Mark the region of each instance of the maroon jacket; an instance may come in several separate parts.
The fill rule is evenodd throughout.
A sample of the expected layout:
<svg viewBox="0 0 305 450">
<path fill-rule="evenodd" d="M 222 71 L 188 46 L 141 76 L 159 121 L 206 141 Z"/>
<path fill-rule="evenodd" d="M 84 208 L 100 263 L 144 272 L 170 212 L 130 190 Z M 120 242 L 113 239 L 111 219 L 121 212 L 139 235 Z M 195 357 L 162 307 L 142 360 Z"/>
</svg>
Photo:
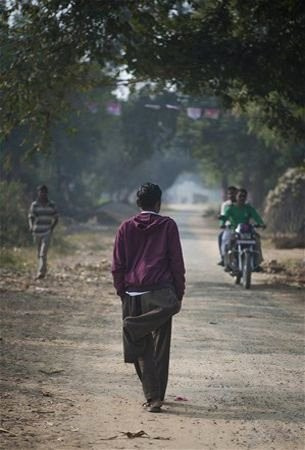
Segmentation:
<svg viewBox="0 0 305 450">
<path fill-rule="evenodd" d="M 182 300 L 185 288 L 185 271 L 183 258 L 178 229 L 174 220 L 169 217 L 144 212 L 137 215 L 123 222 L 117 231 L 113 253 L 112 271 L 114 284 L 118 295 L 122 296 L 127 290 L 136 292 L 147 291 L 173 286 L 177 294 L 179 300 Z"/>
</svg>

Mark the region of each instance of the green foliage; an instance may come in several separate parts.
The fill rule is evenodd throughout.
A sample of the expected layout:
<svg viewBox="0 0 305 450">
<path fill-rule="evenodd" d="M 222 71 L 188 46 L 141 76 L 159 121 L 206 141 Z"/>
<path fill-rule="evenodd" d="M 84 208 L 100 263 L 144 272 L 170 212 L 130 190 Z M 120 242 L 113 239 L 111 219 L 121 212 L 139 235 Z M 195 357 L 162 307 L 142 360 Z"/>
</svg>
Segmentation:
<svg viewBox="0 0 305 450">
<path fill-rule="evenodd" d="M 220 97 L 228 107 L 237 106 L 242 110 L 246 109 L 249 103 L 257 103 L 263 112 L 265 124 L 286 140 L 303 140 L 305 135 L 304 127 L 305 55 L 302 50 L 305 37 L 305 7 L 300 1 L 283 0 L 275 4 L 265 1 L 254 2 L 250 0 L 240 1 L 231 0 L 225 1 L 208 0 L 203 2 L 190 1 L 190 14 L 174 15 L 170 25 L 171 33 L 168 33 L 165 43 L 160 49 L 160 75 L 163 79 L 174 80 L 181 89 L 198 94 L 210 92 Z"/>
<path fill-rule="evenodd" d="M 148 0 L 116 2 L 101 2 L 94 0 L 79 0 L 72 2 L 53 0 L 38 2 L 31 0 L 25 2 L 18 0 L 12 0 L 1 7 L 0 24 L 1 51 L 0 70 L 0 86 L 2 107 L 0 111 L 0 135 L 5 137 L 18 126 L 26 126 L 32 131 L 33 141 L 33 150 L 45 151 L 50 141 L 50 127 L 56 122 L 61 119 L 71 105 L 71 94 L 101 86 L 114 85 L 122 70 L 131 59 L 141 65 L 141 60 L 138 56 L 138 46 L 147 53 L 147 43 L 152 40 L 160 26 L 157 16 L 164 15 L 173 2 L 169 1 L 166 8 Z M 144 63 L 148 61 L 148 53 Z"/>
<path fill-rule="evenodd" d="M 284 146 L 271 139 L 259 139 L 249 131 L 245 117 L 226 113 L 222 108 L 218 120 L 209 119 L 191 120 L 185 113 L 185 108 L 190 105 L 219 107 L 214 97 L 193 98 L 166 91 L 157 92 L 146 87 L 133 93 L 128 100 L 121 102 L 122 112 L 120 116 L 109 115 L 105 110 L 109 101 L 117 101 L 107 89 L 96 89 L 87 94 L 74 95 L 73 101 L 76 110 L 65 115 L 63 122 L 52 128 L 52 145 L 48 154 L 36 154 L 26 158 L 28 143 L 24 143 L 26 128 L 16 128 L 3 145 L 1 158 L 4 180 L 21 180 L 28 196 L 34 192 L 38 184 L 44 183 L 49 186 L 51 199 L 56 202 L 62 215 L 72 216 L 85 221 L 100 203 L 102 197 L 106 200 L 115 193 L 123 200 L 143 181 L 152 179 L 161 184 L 165 190 L 182 170 L 196 170 L 196 159 L 200 161 L 204 179 L 215 186 L 221 184 L 225 190 L 228 183 L 245 186 L 251 192 L 251 201 L 257 206 L 261 205 L 269 189 L 273 188 L 279 176 L 291 165 L 297 165 L 302 162 L 304 149 L 300 146 Z M 147 104 L 158 104 L 159 110 L 147 108 Z M 167 109 L 167 104 L 179 106 L 181 110 Z M 90 110 L 90 104 L 94 106 L 94 110 Z"/>
<path fill-rule="evenodd" d="M 305 211 L 304 207 L 305 203 L 305 170 L 303 166 L 302 168 L 298 168 L 288 169 L 283 176 L 279 178 L 278 182 L 275 188 L 269 192 L 266 200 L 265 215 L 266 221 L 270 230 L 276 233 L 290 233 L 300 235 L 304 243 L 305 231 Z"/>
<path fill-rule="evenodd" d="M 27 244 L 31 242 L 31 235 L 28 228 L 28 221 L 27 217 L 29 205 L 28 199 L 26 197 L 24 191 L 24 187 L 21 183 L 13 182 L 0 181 L 0 208 L 1 212 L 0 235 L 1 246 L 11 245 L 15 246 Z"/>
<path fill-rule="evenodd" d="M 33 1 L 12 0 L 1 5 L 0 28 L 1 49 L 0 72 L 0 87 L 2 108 L 0 112 L 1 134 L 5 137 L 18 126 L 26 126 L 34 131 L 32 135 L 32 148 L 43 150 L 47 146 L 50 126 L 60 119 L 70 105 L 72 93 L 117 83 L 123 68 L 139 79 L 150 79 L 198 95 L 209 93 L 221 97 L 227 107 L 238 106 L 242 111 L 254 104 L 260 108 L 266 126 L 283 139 L 302 141 L 304 137 L 305 71 L 305 55 L 303 48 L 305 37 L 305 8 L 303 3 L 297 0 L 283 0 L 276 2 L 244 0 L 175 1 L 127 0 L 123 2 L 101 2 L 97 0 L 79 0 L 71 2 L 53 0 Z"/>
<path fill-rule="evenodd" d="M 246 120 L 243 116 L 238 117 L 222 111 L 218 120 L 200 120 L 191 122 L 187 117 L 181 117 L 178 124 L 178 132 L 186 148 L 201 161 L 202 172 L 207 180 L 217 180 L 217 184 L 222 185 L 224 192 L 229 184 L 235 184 L 246 187 L 251 195 L 251 202 L 260 207 L 268 191 L 273 188 L 278 178 L 288 166 L 287 165 L 293 153 L 293 149 L 289 152 L 280 154 L 278 148 L 270 144 L 268 148 L 263 140 L 258 138 L 249 131 Z"/>
<path fill-rule="evenodd" d="M 62 32 L 58 18 L 45 8 L 29 2 L 24 3 L 11 1 L 7 7 L 7 13 L 1 16 L 0 28 L 2 56 L 0 66 L 0 84 L 2 108 L 0 112 L 1 124 L 0 133 L 5 137 L 18 126 L 27 126 L 28 132 L 32 130 L 32 142 L 33 150 L 42 151 L 48 145 L 50 126 L 68 107 L 71 89 L 79 88 L 88 84 L 88 64 L 80 63 L 77 47 L 71 42 L 68 35 Z"/>
<path fill-rule="evenodd" d="M 164 186 L 178 174 L 185 162 L 177 160 L 176 147 L 171 147 L 176 132 L 178 111 L 170 111 L 164 107 L 168 103 L 178 104 L 177 94 L 166 92 L 155 94 L 146 88 L 133 94 L 128 101 L 121 102 L 122 112 L 120 116 L 109 115 L 106 110 L 109 101 L 118 101 L 107 89 L 96 89 L 87 94 L 74 95 L 73 101 L 76 110 L 65 115 L 63 122 L 51 128 L 52 140 L 49 153 L 27 155 L 30 144 L 24 142 L 26 127 L 14 129 L 3 145 L 0 159 L 4 178 L 8 180 L 22 180 L 29 196 L 35 191 L 37 184 L 46 183 L 50 190 L 50 198 L 56 202 L 62 215 L 74 216 L 81 220 L 87 218 L 100 203 L 101 197 L 109 198 L 112 193 L 121 192 L 124 197 L 139 184 L 139 179 L 152 176 L 156 173 Z M 161 106 L 159 111 L 147 109 L 144 104 L 153 102 Z M 184 154 L 179 150 L 179 154 Z"/>
<path fill-rule="evenodd" d="M 29 268 L 29 262 L 32 262 L 35 257 L 34 254 L 34 247 L 32 250 L 28 247 L 18 247 L 11 246 L 7 247 L 2 247 L 0 250 L 0 268 L 4 270 L 8 270 L 27 271 Z"/>
</svg>

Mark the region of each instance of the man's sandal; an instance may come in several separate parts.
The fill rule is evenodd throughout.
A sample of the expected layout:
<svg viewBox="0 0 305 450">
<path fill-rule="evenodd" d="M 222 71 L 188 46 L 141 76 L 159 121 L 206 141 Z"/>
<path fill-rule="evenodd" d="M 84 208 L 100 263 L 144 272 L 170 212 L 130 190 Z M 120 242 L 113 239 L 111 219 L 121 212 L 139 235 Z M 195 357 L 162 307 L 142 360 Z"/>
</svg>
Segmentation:
<svg viewBox="0 0 305 450">
<path fill-rule="evenodd" d="M 147 411 L 153 413 L 160 413 L 161 411 L 162 401 L 160 400 L 155 400 L 151 401 L 149 406 L 147 407 Z"/>
<path fill-rule="evenodd" d="M 143 408 L 147 408 L 150 407 L 151 403 L 151 401 L 147 400 L 149 401 L 144 402 L 142 405 Z"/>
</svg>

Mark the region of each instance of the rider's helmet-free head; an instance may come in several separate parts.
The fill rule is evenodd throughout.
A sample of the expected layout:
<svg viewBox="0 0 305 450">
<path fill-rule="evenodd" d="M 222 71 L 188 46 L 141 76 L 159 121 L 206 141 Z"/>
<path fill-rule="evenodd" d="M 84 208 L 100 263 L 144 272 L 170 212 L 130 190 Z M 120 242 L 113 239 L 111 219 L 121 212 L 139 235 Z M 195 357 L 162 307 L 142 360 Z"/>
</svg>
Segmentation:
<svg viewBox="0 0 305 450">
<path fill-rule="evenodd" d="M 246 202 L 247 196 L 247 190 L 243 188 L 239 188 L 237 192 L 236 199 L 238 203 L 243 204 Z"/>
</svg>

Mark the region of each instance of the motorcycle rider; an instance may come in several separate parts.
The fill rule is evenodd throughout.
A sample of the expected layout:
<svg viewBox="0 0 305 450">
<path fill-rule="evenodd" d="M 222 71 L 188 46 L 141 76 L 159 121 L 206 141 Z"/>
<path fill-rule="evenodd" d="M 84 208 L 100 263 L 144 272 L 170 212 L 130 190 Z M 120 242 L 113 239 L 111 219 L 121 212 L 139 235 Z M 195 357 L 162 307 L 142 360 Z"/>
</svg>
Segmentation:
<svg viewBox="0 0 305 450">
<path fill-rule="evenodd" d="M 265 229 L 265 225 L 261 217 L 254 207 L 247 203 L 247 189 L 241 188 L 237 190 L 236 198 L 236 202 L 225 209 L 224 213 L 221 217 L 220 221 L 221 228 L 225 228 L 222 238 L 221 252 L 223 259 L 226 251 L 231 248 L 233 232 L 239 223 L 250 223 L 251 218 L 255 223 Z M 259 264 L 263 261 L 260 238 L 257 232 L 255 238 L 256 240 L 256 249 L 258 253 L 257 267 L 256 271 L 260 270 Z M 230 221 L 230 228 L 226 227 L 226 222 Z M 229 270 L 227 267 L 225 270 Z"/>
<path fill-rule="evenodd" d="M 236 202 L 236 196 L 238 189 L 234 186 L 229 186 L 227 189 L 227 200 L 225 201 L 221 204 L 220 213 L 220 217 L 223 216 L 227 208 Z M 220 260 L 217 265 L 224 266 L 224 261 L 221 250 L 223 233 L 225 232 L 222 229 L 218 236 L 218 244 L 220 255 Z"/>
</svg>

